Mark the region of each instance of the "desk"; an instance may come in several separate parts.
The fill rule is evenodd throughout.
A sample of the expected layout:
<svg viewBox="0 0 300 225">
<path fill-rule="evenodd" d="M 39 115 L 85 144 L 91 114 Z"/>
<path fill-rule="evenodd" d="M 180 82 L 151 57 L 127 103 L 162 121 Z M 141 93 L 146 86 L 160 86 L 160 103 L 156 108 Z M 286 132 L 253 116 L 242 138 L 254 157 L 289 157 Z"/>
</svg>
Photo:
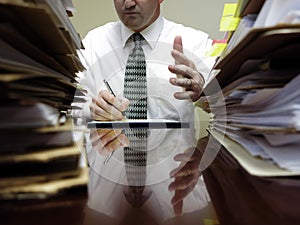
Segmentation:
<svg viewBox="0 0 300 225">
<path fill-rule="evenodd" d="M 147 149 L 147 169 L 144 193 L 145 203 L 139 208 L 135 208 L 132 203 L 126 196 L 128 192 L 128 184 L 124 159 L 123 148 L 116 149 L 112 157 L 106 165 L 104 163 L 106 156 L 99 153 L 103 153 L 103 146 L 95 144 L 97 138 L 93 135 L 91 143 L 87 142 L 87 153 L 90 167 L 89 198 L 87 205 L 92 218 L 101 218 L 100 221 L 106 221 L 106 225 L 120 224 L 157 224 L 161 225 L 176 224 L 204 224 L 205 219 L 216 219 L 214 211 L 211 205 L 209 196 L 202 178 L 192 175 L 187 176 L 177 180 L 183 184 L 190 184 L 180 191 L 170 191 L 169 187 L 174 182 L 174 178 L 170 178 L 170 173 L 178 168 L 181 162 L 174 160 L 174 157 L 184 154 L 187 159 L 194 159 L 187 163 L 182 161 L 180 172 L 187 173 L 194 168 L 198 171 L 200 159 L 200 155 L 198 151 L 194 151 L 197 144 L 193 127 L 186 129 L 149 129 Z M 178 199 L 181 194 L 183 197 L 183 203 L 176 206 L 172 205 L 172 200 Z M 175 216 L 175 212 L 182 211 L 180 216 Z M 132 223 L 132 217 L 136 222 Z M 190 179 L 194 179 L 192 183 Z"/>
<path fill-rule="evenodd" d="M 245 170 L 241 166 L 225 148 L 221 148 L 217 156 L 207 169 L 203 171 L 204 180 L 206 184 L 221 225 L 264 225 L 268 224 L 277 225 L 292 225 L 299 224 L 300 220 L 300 209 L 299 205 L 300 199 L 300 177 L 259 177 L 251 175 Z M 210 138 L 206 137 L 201 141 L 209 141 L 218 142 L 211 134 Z M 209 148 L 202 148 L 202 153 Z M 215 146 L 221 146 L 217 144 Z"/>
<path fill-rule="evenodd" d="M 195 151 L 197 144 L 197 140 L 195 140 L 194 129 L 156 129 L 150 130 L 150 134 L 148 138 L 147 161 L 147 174 L 144 193 L 148 196 L 145 202 L 140 208 L 134 208 L 124 196 L 124 191 L 127 187 L 124 169 L 123 153 L 122 149 L 117 149 L 107 164 L 102 163 L 105 161 L 106 155 L 100 154 L 101 151 L 95 146 L 91 148 L 92 143 L 87 140 L 87 157 L 89 164 L 89 179 L 87 197 L 84 192 L 72 193 L 67 196 L 57 196 L 48 200 L 42 200 L 33 202 L 29 201 L 20 201 L 19 206 L 13 205 L 15 209 L 3 211 L 2 215 L 4 224 L 40 224 L 47 224 L 90 225 L 96 224 L 113 225 L 132 225 L 136 224 L 143 225 L 184 225 L 217 224 L 217 218 L 205 185 L 202 176 L 198 177 L 188 173 L 194 168 L 199 168 L 200 157 L 199 150 Z M 176 170 L 176 174 L 182 173 L 187 175 L 180 178 L 176 177 L 176 181 L 188 185 L 180 191 L 169 190 L 170 185 L 174 183 L 175 178 L 170 177 L 170 172 Z M 181 198 L 182 195 L 183 201 L 175 206 L 172 204 L 172 200 Z M 179 156 L 185 156 L 189 161 L 185 162 L 173 159 Z"/>
<path fill-rule="evenodd" d="M 87 199 L 86 190 L 79 190 L 73 193 L 63 194 L 48 199 L 34 200 L 4 201 L 1 201 L 0 208 L 0 218 L 1 224 L 6 225 L 67 225 L 80 225 L 83 223 L 84 215 L 84 211 Z"/>
</svg>

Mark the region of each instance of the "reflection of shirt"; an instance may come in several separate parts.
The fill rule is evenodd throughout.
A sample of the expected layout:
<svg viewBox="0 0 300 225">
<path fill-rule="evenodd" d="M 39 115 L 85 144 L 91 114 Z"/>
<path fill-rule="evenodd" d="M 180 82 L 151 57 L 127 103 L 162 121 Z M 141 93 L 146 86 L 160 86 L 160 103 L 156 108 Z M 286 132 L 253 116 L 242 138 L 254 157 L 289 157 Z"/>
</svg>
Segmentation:
<svg viewBox="0 0 300 225">
<path fill-rule="evenodd" d="M 148 139 L 147 160 L 147 171 L 146 184 L 147 190 L 152 192 L 151 196 L 145 203 L 142 208 L 157 221 L 158 224 L 164 224 L 165 221 L 175 217 L 171 202 L 174 192 L 168 190 L 168 187 L 174 179 L 169 177 L 170 172 L 178 167 L 179 163 L 174 160 L 174 156 L 185 151 L 190 147 L 194 147 L 196 143 L 192 139 L 193 129 L 159 129 L 157 130 L 152 130 Z M 123 158 L 123 151 L 119 148 L 106 166 L 102 163 L 105 158 L 96 151 L 88 151 L 88 157 L 90 168 L 89 191 L 89 199 L 88 204 L 89 208 L 102 213 L 117 220 L 123 218 L 131 207 L 123 195 L 124 187 L 127 183 L 124 163 Z M 193 189 L 184 200 L 183 207 L 183 214 L 200 211 L 208 205 L 210 199 L 203 180 L 201 177 Z M 199 224 L 199 221 L 195 221 L 195 224 Z"/>
<path fill-rule="evenodd" d="M 173 97 L 174 92 L 182 90 L 178 87 L 175 87 L 169 83 L 169 78 L 175 75 L 169 72 L 167 66 L 175 63 L 171 55 L 171 51 L 173 47 L 173 43 L 175 35 L 181 35 L 183 40 L 184 53 L 194 61 L 199 71 L 207 78 L 209 72 L 213 64 L 213 59 L 204 56 L 205 52 L 210 48 L 212 42 L 206 33 L 171 22 L 161 16 L 149 27 L 141 32 L 147 42 L 143 44 L 147 65 L 148 104 L 148 118 L 163 118 L 189 120 L 193 114 L 193 105 L 187 101 L 177 100 Z M 99 91 L 105 88 L 103 84 L 103 79 L 107 79 L 116 95 L 122 95 L 123 91 L 123 87 L 125 66 L 128 56 L 133 46 L 131 39 L 127 40 L 133 32 L 127 28 L 120 22 L 112 22 L 97 28 L 89 32 L 82 42 L 86 49 L 79 54 L 87 69 L 82 77 L 80 83 L 88 92 L 89 97 L 96 97 Z M 85 108 L 86 115 L 89 115 L 88 107 L 91 101 L 88 101 Z"/>
</svg>

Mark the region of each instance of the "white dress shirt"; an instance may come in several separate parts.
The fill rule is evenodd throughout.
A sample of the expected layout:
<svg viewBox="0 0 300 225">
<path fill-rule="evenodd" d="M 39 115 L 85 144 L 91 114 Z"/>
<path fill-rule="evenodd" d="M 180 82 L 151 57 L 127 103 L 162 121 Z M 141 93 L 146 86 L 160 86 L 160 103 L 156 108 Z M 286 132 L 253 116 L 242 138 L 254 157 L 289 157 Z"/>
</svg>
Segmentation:
<svg viewBox="0 0 300 225">
<path fill-rule="evenodd" d="M 169 78 L 176 76 L 168 71 L 168 65 L 175 63 L 171 53 L 175 36 L 181 35 L 183 40 L 184 53 L 194 61 L 199 71 L 203 74 L 204 78 L 208 77 L 209 72 L 213 65 L 215 59 L 205 56 L 206 51 L 211 47 L 212 41 L 206 33 L 167 20 L 160 16 L 153 24 L 141 32 L 146 41 L 143 47 L 146 59 L 147 67 L 148 118 L 161 118 L 189 120 L 193 117 L 193 104 L 187 101 L 174 99 L 173 94 L 177 91 L 181 91 L 181 88 L 175 87 L 169 83 Z M 105 89 L 103 80 L 106 79 L 116 95 L 123 95 L 124 76 L 127 58 L 133 46 L 133 42 L 127 39 L 134 33 L 130 30 L 119 21 L 109 23 L 94 29 L 88 33 L 83 40 L 84 50 L 80 52 L 80 56 L 87 70 L 81 76 L 80 83 L 82 87 L 88 91 L 88 101 L 85 105 L 84 110 L 85 115 L 89 116 L 89 108 L 91 97 L 96 97 L 100 90 Z"/>
</svg>

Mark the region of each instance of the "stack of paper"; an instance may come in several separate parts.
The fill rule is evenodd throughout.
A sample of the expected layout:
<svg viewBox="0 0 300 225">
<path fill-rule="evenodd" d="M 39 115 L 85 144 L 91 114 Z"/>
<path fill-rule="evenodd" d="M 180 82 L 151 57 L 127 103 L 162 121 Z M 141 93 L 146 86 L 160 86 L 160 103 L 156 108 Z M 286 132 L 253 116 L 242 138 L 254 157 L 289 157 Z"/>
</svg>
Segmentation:
<svg viewBox="0 0 300 225">
<path fill-rule="evenodd" d="M 240 7 L 237 16 L 241 17 L 239 26 L 232 36 L 225 50 L 214 66 L 211 79 L 204 89 L 204 95 L 197 104 L 212 114 L 208 130 L 209 134 L 208 143 L 203 153 L 202 160 L 203 175 L 220 220 L 220 224 L 296 224 L 299 220 L 299 211 L 297 205 L 299 201 L 300 149 L 300 66 L 299 62 L 300 38 L 300 24 L 297 20 L 297 12 L 300 6 L 300 0 L 239 0 Z M 239 194 L 232 198 L 233 191 Z"/>
<path fill-rule="evenodd" d="M 211 123 L 211 128 L 224 133 L 233 140 L 239 143 L 255 157 L 259 157 L 276 164 L 280 167 L 295 172 L 300 172 L 300 153 L 299 149 L 300 145 L 300 92 L 299 88 L 300 82 L 300 69 L 292 71 L 288 70 L 269 70 L 256 72 L 240 78 L 224 88 L 223 90 L 213 95 L 207 97 L 211 111 L 215 114 Z"/>
<path fill-rule="evenodd" d="M 73 102 L 81 101 L 81 91 L 77 88 L 76 73 L 84 69 L 77 55 L 77 51 L 81 46 L 81 40 L 68 18 L 66 6 L 70 7 L 70 1 L 52 1 L 0 0 L 0 98 L 1 102 L 0 119 L 0 174 L 1 178 L 0 187 L 1 212 L 5 213 L 14 211 L 16 206 L 23 201 L 35 200 L 41 203 L 56 196 L 63 196 L 69 194 L 71 190 L 80 190 L 81 194 L 86 193 L 87 177 L 87 169 L 82 157 L 83 150 L 83 134 L 73 135 L 73 121 L 69 118 L 68 113 L 72 108 Z M 77 92 L 77 98 L 73 98 Z M 70 201 L 65 203 L 70 205 Z"/>
<path fill-rule="evenodd" d="M 284 0 L 286 1 L 278 0 L 266 0 L 264 4 L 254 25 L 255 28 L 261 27 L 274 26 L 280 24 L 295 24 L 299 23 L 300 14 L 300 5 L 298 0 Z"/>
<path fill-rule="evenodd" d="M 253 167 L 248 164 L 251 160 L 244 160 L 247 154 L 240 156 L 238 152 L 247 151 L 253 159 L 261 160 L 275 170 L 271 173 L 262 171 L 267 167 L 260 167 L 259 173 L 256 167 L 254 175 L 275 176 L 300 174 L 300 99 L 299 87 L 300 83 L 299 49 L 300 27 L 297 17 L 300 7 L 299 1 L 293 0 L 282 1 L 278 0 L 266 0 L 260 12 L 255 14 L 248 14 L 243 17 L 237 29 L 229 41 L 227 48 L 216 64 L 212 72 L 216 76 L 206 86 L 204 90 L 205 95 L 197 104 L 206 110 L 210 110 L 213 116 L 210 125 L 211 132 L 217 135 L 224 136 L 225 140 L 219 139 L 228 149 L 248 170 L 252 172 Z M 253 6 L 256 1 L 250 1 L 248 4 Z M 233 142 L 237 143 L 232 150 Z M 246 6 L 251 13 L 250 7 Z"/>
<path fill-rule="evenodd" d="M 264 30 L 272 27 L 274 28 L 283 26 L 292 26 L 300 24 L 300 6 L 299 1 L 295 0 L 288 0 L 284 1 L 280 0 L 268 0 L 246 1 L 240 0 L 236 12 L 235 17 L 240 17 L 240 21 L 236 29 L 232 35 L 228 38 L 227 42 L 227 46 L 220 56 L 220 61 L 224 58 L 236 47 L 243 41 L 241 40 L 247 39 L 249 32 L 257 30 Z M 246 45 L 242 47 L 247 48 Z"/>
</svg>

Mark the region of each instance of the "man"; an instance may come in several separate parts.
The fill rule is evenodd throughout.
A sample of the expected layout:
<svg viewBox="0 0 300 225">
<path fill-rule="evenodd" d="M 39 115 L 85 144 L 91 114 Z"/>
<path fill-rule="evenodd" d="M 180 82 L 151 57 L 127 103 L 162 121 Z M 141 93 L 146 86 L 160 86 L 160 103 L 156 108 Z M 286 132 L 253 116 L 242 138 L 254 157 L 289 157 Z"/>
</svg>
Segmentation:
<svg viewBox="0 0 300 225">
<path fill-rule="evenodd" d="M 83 41 L 85 49 L 82 56 L 83 60 L 86 64 L 87 70 L 81 81 L 82 86 L 88 91 L 89 100 L 85 107 L 85 115 L 98 120 L 117 120 L 124 119 L 122 112 L 125 111 L 129 103 L 126 99 L 122 98 L 123 94 L 124 70 L 129 53 L 132 48 L 133 44 L 129 37 L 136 32 L 141 33 L 145 39 L 143 47 L 147 63 L 148 96 L 148 118 L 190 119 L 193 114 L 192 104 L 187 108 L 187 101 L 196 101 L 200 96 L 204 83 L 215 60 L 205 57 L 205 53 L 210 47 L 212 43 L 207 34 L 169 21 L 162 17 L 160 9 L 160 5 L 164 0 L 114 0 L 115 9 L 121 21 L 106 24 L 89 32 Z M 117 97 L 115 97 L 104 87 L 103 82 L 104 79 L 108 80 Z M 194 58 L 194 62 L 186 55 L 190 54 Z M 164 98 L 163 101 L 157 101 L 157 98 Z M 176 109 L 170 108 L 170 104 Z"/>
<path fill-rule="evenodd" d="M 205 53 L 211 46 L 212 42 L 206 33 L 169 21 L 162 16 L 160 7 L 163 0 L 113 0 L 120 21 L 108 23 L 89 32 L 83 41 L 85 49 L 81 55 L 87 69 L 81 78 L 80 83 L 87 91 L 88 101 L 84 108 L 85 115 L 90 118 L 98 120 L 119 120 L 124 119 L 124 113 L 132 103 L 124 97 L 124 91 L 126 64 L 130 54 L 135 45 L 132 35 L 139 32 L 142 36 L 142 40 L 140 40 L 146 61 L 147 91 L 147 118 L 155 118 L 172 119 L 193 122 L 194 114 L 193 102 L 199 99 L 205 81 L 215 60 L 205 57 Z M 118 198 L 124 194 L 117 195 L 116 189 L 112 188 L 116 183 L 123 185 L 127 183 L 123 162 L 125 157 L 122 151 L 117 151 L 117 149 L 128 145 L 123 133 L 117 130 L 99 130 L 91 133 L 91 143 L 95 151 L 88 151 L 89 165 L 93 168 L 92 175 L 100 179 L 91 179 L 90 190 L 101 188 L 101 196 L 91 198 L 90 207 L 100 204 L 105 214 L 113 216 L 118 215 L 117 205 L 106 205 L 113 197 Z M 187 131 L 159 129 L 151 131 L 148 140 L 148 146 L 147 164 L 150 168 L 147 172 L 147 177 L 144 185 L 158 184 L 156 190 L 163 190 L 159 187 L 168 187 L 169 182 L 163 182 L 169 179 L 169 170 L 176 168 L 177 164 L 173 159 L 174 155 L 186 148 L 195 144 L 195 137 L 191 130 Z M 106 161 L 96 152 L 104 153 L 115 151 L 114 157 L 106 166 L 102 163 Z M 168 208 L 163 217 L 166 219 L 171 217 L 171 212 Z M 202 182 L 198 185 L 204 190 L 203 199 L 208 196 Z M 164 195 L 170 203 L 171 196 L 165 188 Z M 205 205 L 194 199 L 194 205 L 200 208 Z M 107 81 L 114 93 L 110 92 L 104 84 L 103 80 Z M 179 135 L 172 135 L 175 131 Z M 103 195 L 103 191 L 110 192 Z M 162 143 L 171 143 L 166 146 Z"/>
</svg>

